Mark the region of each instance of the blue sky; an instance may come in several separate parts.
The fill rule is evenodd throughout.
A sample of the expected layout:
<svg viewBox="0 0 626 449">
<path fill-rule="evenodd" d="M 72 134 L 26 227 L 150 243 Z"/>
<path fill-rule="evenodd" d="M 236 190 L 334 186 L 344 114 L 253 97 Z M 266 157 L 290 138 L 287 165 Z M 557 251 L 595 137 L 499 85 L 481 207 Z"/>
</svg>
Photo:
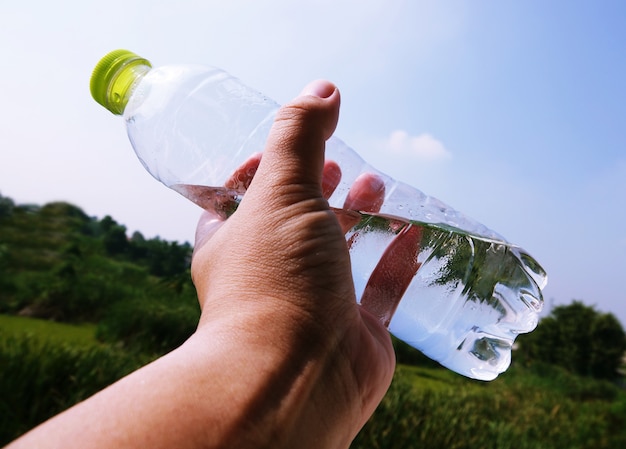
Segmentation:
<svg viewBox="0 0 626 449">
<path fill-rule="evenodd" d="M 171 240 L 191 241 L 199 209 L 150 178 L 133 155 L 121 121 L 93 102 L 88 91 L 89 75 L 100 57 L 114 48 L 129 48 L 152 60 L 155 65 L 191 62 L 219 66 L 282 103 L 292 98 L 311 79 L 328 78 L 342 90 L 342 111 L 337 134 L 374 166 L 461 210 L 529 250 L 548 271 L 547 307 L 579 299 L 626 321 L 623 275 L 626 265 L 626 1 L 523 0 L 518 2 L 417 0 L 339 1 L 150 0 L 93 2 L 65 0 L 0 1 L 0 78 L 4 106 L 0 111 L 0 192 L 22 204 L 64 200 L 77 204 L 92 216 L 111 215 L 130 230 Z"/>
</svg>

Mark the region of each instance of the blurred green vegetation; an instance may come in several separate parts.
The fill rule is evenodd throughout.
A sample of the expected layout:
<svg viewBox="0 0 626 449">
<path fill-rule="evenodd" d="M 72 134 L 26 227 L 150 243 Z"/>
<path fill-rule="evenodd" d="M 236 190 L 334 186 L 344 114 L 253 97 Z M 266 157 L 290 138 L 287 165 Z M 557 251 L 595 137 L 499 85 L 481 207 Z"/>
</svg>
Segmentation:
<svg viewBox="0 0 626 449">
<path fill-rule="evenodd" d="M 192 249 L 188 243 L 168 242 L 158 238 L 146 239 L 138 231 L 128 237 L 126 228 L 109 216 L 100 219 L 87 216 L 80 208 L 61 201 L 44 205 L 16 205 L 10 198 L 0 195 L 0 446 L 29 429 L 181 344 L 194 330 L 200 313 L 188 270 Z M 555 309 L 532 334 L 521 336 L 511 369 L 494 381 L 488 383 L 470 380 L 444 369 L 409 346 L 394 339 L 398 364 L 393 384 L 374 415 L 354 441 L 352 449 L 369 448 L 603 448 L 626 447 L 626 395 L 618 369 L 624 349 L 624 331 L 611 314 L 602 314 L 577 301 L 570 306 Z"/>
<path fill-rule="evenodd" d="M 626 447 L 626 392 L 611 382 L 578 376 L 553 365 L 540 364 L 531 368 L 515 365 L 493 382 L 485 383 L 465 379 L 451 372 L 439 369 L 398 366 L 394 380 L 385 398 L 352 445 L 352 449 L 402 448 L 459 449 L 469 448 L 494 449 L 558 448 L 569 449 Z"/>
<path fill-rule="evenodd" d="M 192 250 L 190 243 L 169 242 L 158 238 L 146 239 L 139 231 L 127 236 L 125 227 L 109 216 L 99 219 L 87 216 L 80 208 L 65 202 L 55 202 L 44 205 L 16 205 L 11 199 L 0 195 L 0 313 L 77 324 L 90 324 L 95 327 L 95 336 L 99 341 L 112 343 L 130 350 L 159 355 L 178 346 L 194 331 L 199 314 L 195 291 L 190 278 L 189 266 Z"/>
<path fill-rule="evenodd" d="M 110 345 L 98 344 L 91 335 L 82 343 L 76 341 L 75 334 L 66 332 L 62 335 L 72 335 L 69 342 L 62 342 L 60 335 L 50 340 L 42 335 L 28 331 L 28 325 L 23 333 L 5 333 L 3 327 L 0 330 L 0 445 L 3 445 L 42 422 L 102 389 L 149 361 L 148 357 L 138 355 Z M 49 332 L 53 332 L 59 328 L 51 327 Z"/>
<path fill-rule="evenodd" d="M 47 320 L 15 316 L 0 315 L 0 333 L 4 338 L 28 336 L 44 340 L 50 343 L 69 344 L 76 346 L 92 346 L 98 343 L 96 339 L 96 325 L 87 323 L 79 325 L 71 325 L 63 323 L 54 322 Z"/>
<path fill-rule="evenodd" d="M 474 448 L 601 448 L 625 447 L 626 441 L 626 392 L 614 383 L 573 374 L 560 367 L 539 363 L 528 367 L 515 362 L 508 371 L 492 382 L 472 381 L 440 367 L 398 365 L 392 385 L 376 412 L 356 438 L 351 448 Z M 96 392 L 156 357 L 98 342 L 90 329 L 79 325 L 64 325 L 35 319 L 3 316 L 0 321 L 0 445 L 6 443 L 41 422 Z M 60 330 L 60 334 L 51 340 L 47 337 Z"/>
</svg>

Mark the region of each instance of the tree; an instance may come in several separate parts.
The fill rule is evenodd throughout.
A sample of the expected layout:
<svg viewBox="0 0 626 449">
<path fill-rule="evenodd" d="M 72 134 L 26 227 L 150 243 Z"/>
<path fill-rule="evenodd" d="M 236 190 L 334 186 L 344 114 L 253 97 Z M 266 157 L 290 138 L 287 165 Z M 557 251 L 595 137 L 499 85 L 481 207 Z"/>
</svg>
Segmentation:
<svg viewBox="0 0 626 449">
<path fill-rule="evenodd" d="M 126 232 L 126 227 L 117 223 L 114 219 L 107 214 L 100 222 L 100 229 L 102 233 L 102 238 L 105 249 L 108 255 L 113 256 L 124 254 L 129 249 L 129 244 Z"/>
<path fill-rule="evenodd" d="M 601 314 L 593 322 L 590 330 L 591 332 L 592 355 L 591 362 L 591 374 L 595 377 L 605 377 L 604 373 L 616 373 L 620 367 L 622 362 L 622 358 L 626 349 L 626 341 L 624 337 L 624 331 L 616 317 L 611 314 Z"/>
<path fill-rule="evenodd" d="M 534 333 L 519 337 L 520 354 L 529 362 L 535 361 L 558 365 L 573 373 L 605 379 L 616 379 L 619 375 L 617 371 L 621 364 L 626 347 L 626 334 L 619 321 L 611 313 L 601 313 L 579 301 L 573 301 L 571 305 L 555 307 L 547 317 L 543 318 Z"/>
<path fill-rule="evenodd" d="M 13 212 L 14 207 L 15 209 L 15 204 L 13 200 L 11 198 L 2 196 L 2 194 L 0 194 L 0 219 L 7 217 L 9 217 Z"/>
</svg>

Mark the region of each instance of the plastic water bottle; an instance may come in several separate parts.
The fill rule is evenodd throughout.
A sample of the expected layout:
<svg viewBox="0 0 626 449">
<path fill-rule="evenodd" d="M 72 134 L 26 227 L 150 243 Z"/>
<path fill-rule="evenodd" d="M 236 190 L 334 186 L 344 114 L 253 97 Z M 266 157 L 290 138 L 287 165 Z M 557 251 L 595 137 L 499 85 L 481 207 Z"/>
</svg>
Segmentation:
<svg viewBox="0 0 626 449">
<path fill-rule="evenodd" d="M 482 225 L 412 187 L 394 180 L 365 163 L 355 152 L 338 139 L 332 137 L 326 144 L 326 159 L 338 162 L 342 179 L 328 201 L 338 214 L 358 214 L 358 223 L 347 233 L 358 302 L 388 325 L 390 332 L 446 367 L 471 378 L 491 380 L 509 367 L 514 339 L 518 334 L 532 331 L 536 327 L 543 302 L 541 291 L 547 281 L 546 273 L 529 254 Z M 205 66 L 177 65 L 152 68 L 149 61 L 127 50 L 116 50 L 105 56 L 94 69 L 90 87 L 94 99 L 115 114 L 123 115 L 130 140 L 140 161 L 155 178 L 204 208 L 228 215 L 235 211 L 245 188 L 224 188 L 226 180 L 254 154 L 262 151 L 279 105 L 220 69 Z M 374 174 L 384 182 L 384 200 L 378 212 L 344 210 L 344 203 L 355 180 L 364 173 Z"/>
</svg>

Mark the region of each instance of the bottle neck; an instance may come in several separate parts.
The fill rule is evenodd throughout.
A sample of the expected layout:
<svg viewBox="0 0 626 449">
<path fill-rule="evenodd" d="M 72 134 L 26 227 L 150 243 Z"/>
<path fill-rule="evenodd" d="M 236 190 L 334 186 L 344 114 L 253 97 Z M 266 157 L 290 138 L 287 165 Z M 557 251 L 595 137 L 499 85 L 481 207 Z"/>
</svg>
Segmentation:
<svg viewBox="0 0 626 449">
<path fill-rule="evenodd" d="M 113 113 L 117 115 L 122 115 L 134 90 L 146 74 L 151 70 L 151 66 L 144 60 L 132 61 L 120 68 L 111 78 L 106 91 L 105 107 Z"/>
</svg>

